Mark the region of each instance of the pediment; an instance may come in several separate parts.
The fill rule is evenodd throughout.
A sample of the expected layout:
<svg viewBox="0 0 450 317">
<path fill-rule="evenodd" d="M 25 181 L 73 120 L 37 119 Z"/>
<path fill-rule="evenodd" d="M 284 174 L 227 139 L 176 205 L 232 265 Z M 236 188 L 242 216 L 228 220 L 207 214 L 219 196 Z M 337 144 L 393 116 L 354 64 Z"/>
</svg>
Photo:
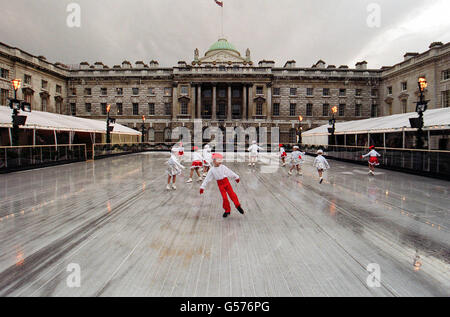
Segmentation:
<svg viewBox="0 0 450 317">
<path fill-rule="evenodd" d="M 245 58 L 240 57 L 233 54 L 227 51 L 217 51 L 217 52 L 204 57 L 198 60 L 202 63 L 215 63 L 213 62 L 220 63 L 230 63 L 228 62 L 235 63 L 243 63 L 245 62 Z"/>
</svg>

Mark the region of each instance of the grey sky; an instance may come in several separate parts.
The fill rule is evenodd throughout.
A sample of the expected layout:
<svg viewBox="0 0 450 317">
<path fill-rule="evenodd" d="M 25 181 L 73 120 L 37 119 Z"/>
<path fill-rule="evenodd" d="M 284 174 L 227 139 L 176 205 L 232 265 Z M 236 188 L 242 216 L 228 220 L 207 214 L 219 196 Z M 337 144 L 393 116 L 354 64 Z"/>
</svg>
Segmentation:
<svg viewBox="0 0 450 317">
<path fill-rule="evenodd" d="M 367 60 L 371 69 L 400 62 L 405 52 L 423 52 L 432 41 L 450 42 L 450 0 L 280 0 L 223 0 L 225 4 L 224 11 L 224 36 L 244 54 L 246 48 L 250 48 L 254 62 L 264 59 L 274 60 L 278 66 L 283 66 L 286 61 L 293 59 L 297 61 L 297 66 L 308 67 L 321 58 L 329 64 L 354 66 L 356 61 Z M 82 61 L 94 62 L 101 61 L 110 66 L 120 64 L 123 60 L 148 62 L 153 59 L 159 60 L 161 66 L 174 66 L 179 60 L 192 61 L 194 48 L 199 48 L 202 55 L 220 36 L 220 8 L 211 0 L 10 0 L 1 0 L 0 41 L 12 46 L 16 46 L 35 55 L 44 55 L 51 62 L 59 61 L 68 64 L 77 64 Z M 73 1 L 81 5 L 81 28 L 69 28 L 66 24 L 67 15 L 66 6 Z M 379 28 L 369 28 L 366 21 L 369 14 L 366 7 L 373 2 L 381 6 L 381 24 Z"/>
</svg>

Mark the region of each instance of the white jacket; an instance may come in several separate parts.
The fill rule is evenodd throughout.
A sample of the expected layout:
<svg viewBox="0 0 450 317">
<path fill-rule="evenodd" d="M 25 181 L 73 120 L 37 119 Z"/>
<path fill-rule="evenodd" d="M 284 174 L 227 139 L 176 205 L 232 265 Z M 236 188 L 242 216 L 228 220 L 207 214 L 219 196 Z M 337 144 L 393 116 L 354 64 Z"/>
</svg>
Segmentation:
<svg viewBox="0 0 450 317">
<path fill-rule="evenodd" d="M 252 144 L 248 149 L 248 151 L 252 154 L 250 155 L 256 156 L 258 153 L 258 151 L 262 151 L 264 149 L 256 144 Z"/>
<path fill-rule="evenodd" d="M 303 152 L 297 151 L 295 151 L 291 153 L 291 157 L 290 158 L 292 163 L 296 165 L 302 163 L 304 161 L 304 157 L 305 153 Z"/>
<path fill-rule="evenodd" d="M 322 169 L 323 170 L 331 168 L 328 162 L 322 155 L 318 155 L 315 159 L 313 165 L 315 167 L 318 169 Z"/>
<path fill-rule="evenodd" d="M 168 165 L 172 167 L 175 167 L 179 169 L 184 169 L 184 165 L 183 167 L 179 162 L 177 157 L 173 154 L 171 154 L 171 156 L 167 162 Z"/>
<path fill-rule="evenodd" d="M 213 166 L 209 171 L 201 186 L 201 189 L 205 189 L 208 183 L 212 180 L 221 180 L 225 178 L 230 178 L 235 180 L 240 178 L 239 177 L 239 176 L 227 167 L 222 164 L 218 167 Z"/>
<path fill-rule="evenodd" d="M 377 152 L 378 151 L 372 150 L 367 154 L 363 155 L 363 157 L 378 157 L 382 156 Z"/>
<path fill-rule="evenodd" d="M 192 160 L 193 162 L 198 161 L 199 161 L 203 162 L 203 158 L 201 153 L 198 151 L 196 151 L 192 153 Z"/>
<path fill-rule="evenodd" d="M 208 149 L 203 149 L 203 159 L 208 162 L 211 162 L 212 160 L 212 154 L 210 150 Z"/>
</svg>

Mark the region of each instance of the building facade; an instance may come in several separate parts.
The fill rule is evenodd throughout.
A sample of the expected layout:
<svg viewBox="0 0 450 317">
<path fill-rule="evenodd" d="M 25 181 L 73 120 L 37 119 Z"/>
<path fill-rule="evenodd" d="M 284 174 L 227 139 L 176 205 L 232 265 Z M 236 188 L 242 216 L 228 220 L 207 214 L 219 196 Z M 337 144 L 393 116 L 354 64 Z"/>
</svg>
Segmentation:
<svg viewBox="0 0 450 317">
<path fill-rule="evenodd" d="M 403 62 L 393 66 L 380 69 L 368 69 L 365 61 L 357 63 L 355 67 L 327 65 L 322 59 L 311 67 L 297 67 L 295 61 L 289 61 L 282 67 L 276 67 L 274 62 L 264 60 L 255 64 L 248 49 L 243 56 L 227 39 L 220 39 L 201 57 L 198 48 L 194 52 L 194 60 L 189 63 L 181 61 L 174 67 L 160 67 L 158 62 L 153 60 L 148 63 L 140 61 L 132 65 L 129 61 L 110 67 L 100 62 L 90 65 L 85 61 L 72 68 L 61 63 L 50 63 L 42 56 L 36 57 L 19 49 L 0 44 L 0 72 L 1 105 L 6 105 L 8 97 L 12 97 L 13 93 L 10 81 L 14 78 L 22 79 L 23 85 L 17 96 L 32 103 L 32 109 L 96 119 L 106 119 L 106 105 L 111 105 L 111 114 L 119 123 L 140 130 L 142 123 L 142 115 L 146 117 L 145 126 L 148 131 L 146 139 L 151 142 L 169 142 L 173 128 L 182 126 L 193 130 L 193 119 L 203 119 L 204 126 L 215 126 L 221 128 L 239 126 L 261 128 L 279 127 L 282 143 L 295 142 L 299 129 L 307 130 L 328 123 L 333 105 L 338 107 L 337 120 L 344 121 L 414 111 L 418 95 L 417 78 L 424 75 L 430 84 L 426 93 L 430 108 L 449 107 L 450 44 L 433 43 L 428 51 L 422 54 L 407 53 Z M 300 123 L 299 116 L 304 118 Z"/>
</svg>

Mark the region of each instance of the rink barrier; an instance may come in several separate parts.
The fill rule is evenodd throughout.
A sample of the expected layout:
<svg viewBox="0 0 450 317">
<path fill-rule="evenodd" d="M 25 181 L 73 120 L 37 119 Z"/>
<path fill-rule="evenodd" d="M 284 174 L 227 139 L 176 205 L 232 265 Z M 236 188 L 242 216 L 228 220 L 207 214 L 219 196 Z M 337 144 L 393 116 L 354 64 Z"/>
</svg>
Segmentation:
<svg viewBox="0 0 450 317">
<path fill-rule="evenodd" d="M 450 151 L 438 150 L 431 150 L 391 148 L 377 147 L 376 151 L 382 156 L 379 158 L 380 166 L 378 167 L 438 178 L 450 180 Z M 324 156 L 338 160 L 367 165 L 368 158 L 361 159 L 361 155 L 367 154 L 369 151 L 368 147 L 352 146 L 322 145 L 306 145 L 302 145 L 302 150 L 311 155 L 316 155 L 317 150 L 322 149 L 324 152 Z"/>
<path fill-rule="evenodd" d="M 0 173 L 7 173 L 16 171 L 57 165 L 83 161 L 86 161 L 87 153 L 86 144 L 62 144 L 60 145 L 46 145 L 24 146 L 4 146 L 0 147 Z"/>
</svg>

